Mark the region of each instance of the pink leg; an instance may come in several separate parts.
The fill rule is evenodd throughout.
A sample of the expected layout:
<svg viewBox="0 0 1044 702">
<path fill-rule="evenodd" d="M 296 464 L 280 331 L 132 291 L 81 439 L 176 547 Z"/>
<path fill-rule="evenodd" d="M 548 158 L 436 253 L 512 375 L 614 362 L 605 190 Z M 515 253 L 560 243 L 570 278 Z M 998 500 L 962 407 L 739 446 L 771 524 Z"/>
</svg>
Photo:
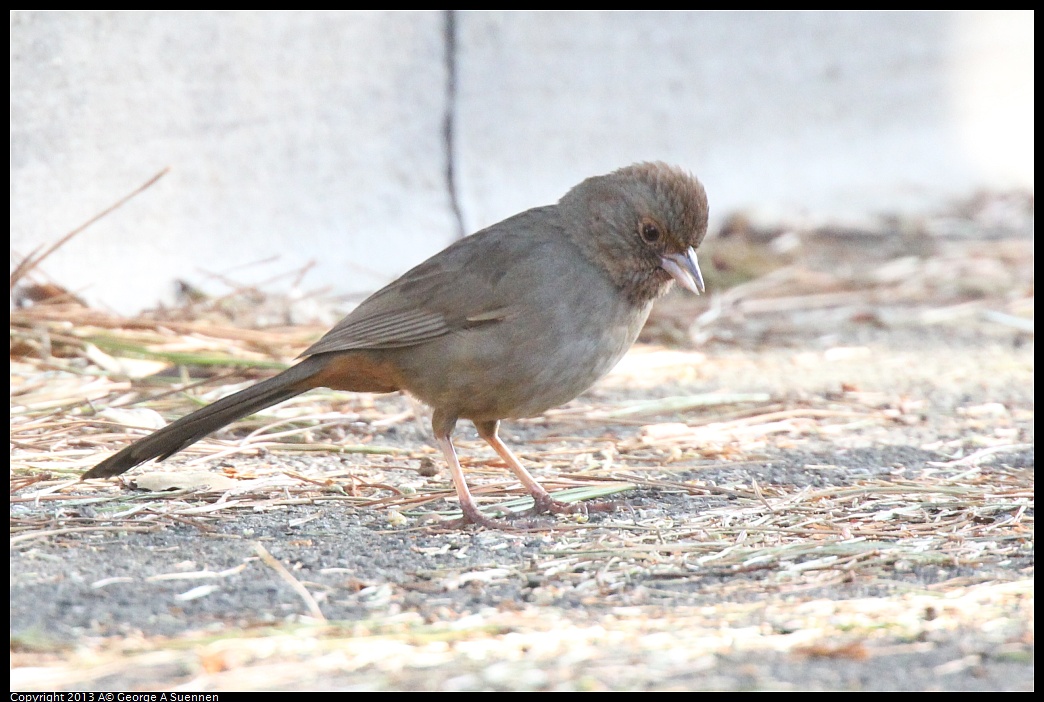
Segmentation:
<svg viewBox="0 0 1044 702">
<path fill-rule="evenodd" d="M 497 453 L 534 499 L 534 512 L 539 513 L 547 512 L 558 513 L 575 513 L 585 510 L 581 505 L 563 503 L 555 500 L 523 466 L 511 451 L 500 439 L 498 435 L 499 422 L 474 422 L 480 435 Z"/>
<path fill-rule="evenodd" d="M 470 491 L 449 436 L 436 436 L 436 442 L 443 453 L 449 467 L 451 477 L 455 487 L 465 523 L 474 523 L 490 529 L 499 530 L 509 529 L 513 528 L 508 524 L 486 516 L 481 512 Z"/>
</svg>

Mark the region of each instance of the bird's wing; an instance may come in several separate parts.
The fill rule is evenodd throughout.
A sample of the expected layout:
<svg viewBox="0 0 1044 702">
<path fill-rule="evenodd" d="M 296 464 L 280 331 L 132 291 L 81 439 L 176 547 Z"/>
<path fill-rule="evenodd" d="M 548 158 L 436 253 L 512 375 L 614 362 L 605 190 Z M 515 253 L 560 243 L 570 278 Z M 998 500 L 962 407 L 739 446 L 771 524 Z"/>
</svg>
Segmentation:
<svg viewBox="0 0 1044 702">
<path fill-rule="evenodd" d="M 306 351 L 301 356 L 340 351 L 406 347 L 480 325 L 494 324 L 511 316 L 518 303 L 518 266 L 545 246 L 554 246 L 556 237 L 534 231 L 536 223 L 543 222 L 542 230 L 547 231 L 547 220 L 531 210 L 457 242 L 369 297 Z"/>
</svg>

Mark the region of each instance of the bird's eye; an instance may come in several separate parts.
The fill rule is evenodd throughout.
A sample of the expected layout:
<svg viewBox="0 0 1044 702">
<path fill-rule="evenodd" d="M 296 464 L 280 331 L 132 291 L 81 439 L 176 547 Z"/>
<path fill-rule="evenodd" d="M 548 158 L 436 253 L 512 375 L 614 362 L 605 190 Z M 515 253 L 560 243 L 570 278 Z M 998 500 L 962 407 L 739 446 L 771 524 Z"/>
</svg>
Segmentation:
<svg viewBox="0 0 1044 702">
<path fill-rule="evenodd" d="M 653 243 L 659 240 L 661 236 L 660 230 L 654 223 L 646 222 L 640 226 L 640 233 L 643 239 L 648 243 Z"/>
</svg>

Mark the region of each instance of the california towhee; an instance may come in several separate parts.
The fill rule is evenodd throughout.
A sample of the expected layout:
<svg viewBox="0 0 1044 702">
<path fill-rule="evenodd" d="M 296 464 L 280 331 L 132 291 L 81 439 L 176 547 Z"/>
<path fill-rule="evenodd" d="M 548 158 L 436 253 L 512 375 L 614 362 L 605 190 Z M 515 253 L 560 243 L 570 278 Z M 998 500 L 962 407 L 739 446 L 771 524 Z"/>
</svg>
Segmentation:
<svg viewBox="0 0 1044 702">
<path fill-rule="evenodd" d="M 708 210 L 705 191 L 697 179 L 679 169 L 662 163 L 640 163 L 580 182 L 555 205 L 530 209 L 453 244 L 370 296 L 303 354 L 303 361 L 275 376 L 193 412 L 116 453 L 84 474 L 83 479 L 115 476 L 151 459 L 164 459 L 227 424 L 316 387 L 362 392 L 406 391 L 433 408 L 434 437 L 448 464 L 465 520 L 498 529 L 500 523 L 483 515 L 472 497 L 450 439 L 458 418 L 468 418 L 534 498 L 536 511 L 571 511 L 573 507 L 554 501 L 497 436 L 500 419 L 533 416 L 572 399 L 612 368 L 634 342 L 655 300 L 669 289 L 672 279 L 698 294 L 704 287 L 695 252 L 706 234 Z"/>
</svg>

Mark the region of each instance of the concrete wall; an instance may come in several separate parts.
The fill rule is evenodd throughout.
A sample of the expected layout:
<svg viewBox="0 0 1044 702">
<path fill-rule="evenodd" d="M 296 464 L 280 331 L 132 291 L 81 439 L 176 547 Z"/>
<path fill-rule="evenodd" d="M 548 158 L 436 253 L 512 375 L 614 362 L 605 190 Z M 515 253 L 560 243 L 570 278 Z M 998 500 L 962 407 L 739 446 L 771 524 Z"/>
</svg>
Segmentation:
<svg viewBox="0 0 1044 702">
<path fill-rule="evenodd" d="M 760 219 L 859 220 L 881 213 L 918 213 L 981 189 L 1033 188 L 1033 13 L 1027 12 L 858 13 L 393 11 L 339 12 L 16 11 L 11 13 L 11 252 L 17 256 L 56 239 L 168 165 L 172 171 L 149 190 L 77 237 L 42 267 L 49 276 L 93 301 L 129 313 L 169 296 L 175 277 L 221 291 L 209 273 L 251 284 L 314 262 L 301 287 L 356 292 L 374 289 L 456 238 L 527 207 L 552 202 L 580 179 L 639 160 L 662 159 L 688 167 L 705 181 L 715 219 L 740 209 Z"/>
</svg>

